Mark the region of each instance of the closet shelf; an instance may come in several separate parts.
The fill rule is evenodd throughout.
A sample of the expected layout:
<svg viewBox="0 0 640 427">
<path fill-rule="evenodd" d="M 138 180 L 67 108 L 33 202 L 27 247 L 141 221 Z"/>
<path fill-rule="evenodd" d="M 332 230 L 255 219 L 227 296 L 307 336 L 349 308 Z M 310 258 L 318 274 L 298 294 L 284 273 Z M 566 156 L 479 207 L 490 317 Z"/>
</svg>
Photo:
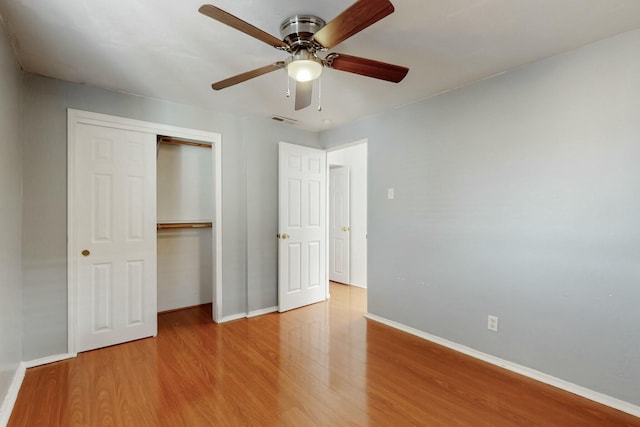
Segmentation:
<svg viewBox="0 0 640 427">
<path fill-rule="evenodd" d="M 168 223 L 157 223 L 157 230 L 169 229 L 190 228 L 212 228 L 213 224 L 212 222 L 172 222 Z"/>
<path fill-rule="evenodd" d="M 158 143 L 170 144 L 175 145 L 185 145 L 194 146 L 198 147 L 211 149 L 213 145 L 203 143 L 180 139 L 171 137 L 162 136 L 158 138 Z"/>
</svg>

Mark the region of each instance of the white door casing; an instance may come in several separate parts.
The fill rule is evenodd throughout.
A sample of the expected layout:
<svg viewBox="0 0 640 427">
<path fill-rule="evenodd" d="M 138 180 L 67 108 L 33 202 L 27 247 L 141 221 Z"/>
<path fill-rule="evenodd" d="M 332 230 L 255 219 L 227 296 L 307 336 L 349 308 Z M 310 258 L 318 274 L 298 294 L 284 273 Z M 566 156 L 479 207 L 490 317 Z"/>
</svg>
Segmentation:
<svg viewBox="0 0 640 427">
<path fill-rule="evenodd" d="M 78 343 L 80 324 L 84 320 L 79 318 L 79 289 L 81 285 L 79 278 L 79 263 L 82 258 L 81 252 L 84 248 L 78 245 L 78 222 L 76 204 L 84 202 L 77 199 L 76 185 L 78 172 L 76 168 L 76 152 L 79 147 L 76 128 L 84 124 L 131 131 L 152 135 L 153 139 L 153 159 L 155 168 L 156 145 L 155 140 L 157 134 L 211 143 L 214 168 L 213 174 L 214 226 L 212 235 L 214 251 L 213 260 L 214 269 L 213 288 L 214 301 L 212 317 L 214 322 L 222 321 L 222 283 L 223 269 L 222 260 L 223 256 L 222 235 L 222 208 L 222 139 L 220 134 L 204 131 L 178 127 L 97 113 L 72 109 L 68 109 L 67 174 L 67 219 L 68 241 L 67 255 L 68 315 L 68 353 L 71 357 L 83 349 Z M 149 220 L 154 228 L 153 235 L 155 239 L 155 221 L 156 205 L 153 209 L 154 217 Z"/>
<path fill-rule="evenodd" d="M 322 150 L 280 142 L 279 147 L 279 193 L 278 276 L 279 310 L 281 312 L 325 300 L 327 292 L 326 259 L 326 153 Z"/>
<path fill-rule="evenodd" d="M 76 351 L 84 351 L 151 336 L 157 335 L 156 280 L 156 138 L 152 134 L 84 124 L 75 126 L 76 133 L 75 170 L 75 196 L 76 240 L 74 246 L 83 252 L 77 254 L 77 331 Z"/>
<path fill-rule="evenodd" d="M 329 263 L 329 279 L 332 281 L 349 284 L 350 282 L 350 186 L 349 179 L 350 171 L 348 167 L 342 166 L 330 168 L 329 189 L 329 243 L 330 247 L 329 254 L 330 258 Z"/>
</svg>

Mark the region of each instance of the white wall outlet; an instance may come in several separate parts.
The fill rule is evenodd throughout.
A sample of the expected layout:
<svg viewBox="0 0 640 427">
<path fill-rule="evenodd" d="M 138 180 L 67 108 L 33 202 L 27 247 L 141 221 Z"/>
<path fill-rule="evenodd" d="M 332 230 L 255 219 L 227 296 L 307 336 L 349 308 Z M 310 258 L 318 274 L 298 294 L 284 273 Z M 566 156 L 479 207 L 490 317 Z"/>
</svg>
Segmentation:
<svg viewBox="0 0 640 427">
<path fill-rule="evenodd" d="M 489 315 L 488 318 L 488 322 L 487 326 L 489 330 L 497 332 L 498 330 L 498 317 L 491 315 Z"/>
<path fill-rule="evenodd" d="M 387 196 L 389 200 L 395 199 L 394 198 L 394 188 L 388 188 Z"/>
</svg>

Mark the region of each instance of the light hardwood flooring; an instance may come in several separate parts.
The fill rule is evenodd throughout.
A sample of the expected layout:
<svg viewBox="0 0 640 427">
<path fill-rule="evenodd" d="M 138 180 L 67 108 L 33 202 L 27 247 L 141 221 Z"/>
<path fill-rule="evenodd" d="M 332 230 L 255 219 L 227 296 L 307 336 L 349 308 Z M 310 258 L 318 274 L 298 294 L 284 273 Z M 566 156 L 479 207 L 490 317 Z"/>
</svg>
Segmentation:
<svg viewBox="0 0 640 427">
<path fill-rule="evenodd" d="M 217 325 L 211 322 L 210 305 L 159 315 L 159 337 L 83 353 L 76 358 L 28 370 L 8 426 L 369 426 L 640 426 L 639 419 L 365 319 L 366 292 L 362 289 L 332 283 L 330 301 L 281 314 L 274 314 Z"/>
</svg>

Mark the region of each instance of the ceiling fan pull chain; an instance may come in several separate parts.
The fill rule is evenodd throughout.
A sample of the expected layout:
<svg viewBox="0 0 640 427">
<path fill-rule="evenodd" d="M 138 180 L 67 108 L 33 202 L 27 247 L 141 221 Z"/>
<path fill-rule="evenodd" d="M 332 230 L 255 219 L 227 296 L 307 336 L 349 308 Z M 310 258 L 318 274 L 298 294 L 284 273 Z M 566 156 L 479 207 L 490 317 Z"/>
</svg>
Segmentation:
<svg viewBox="0 0 640 427">
<path fill-rule="evenodd" d="M 291 95 L 290 88 L 290 79 L 287 73 L 287 85 L 286 98 L 290 98 L 290 93 Z"/>
<path fill-rule="evenodd" d="M 322 97 L 322 91 L 321 78 L 322 77 L 318 78 L 318 108 L 317 108 L 319 112 L 322 111 L 322 105 L 321 107 Z"/>
</svg>

